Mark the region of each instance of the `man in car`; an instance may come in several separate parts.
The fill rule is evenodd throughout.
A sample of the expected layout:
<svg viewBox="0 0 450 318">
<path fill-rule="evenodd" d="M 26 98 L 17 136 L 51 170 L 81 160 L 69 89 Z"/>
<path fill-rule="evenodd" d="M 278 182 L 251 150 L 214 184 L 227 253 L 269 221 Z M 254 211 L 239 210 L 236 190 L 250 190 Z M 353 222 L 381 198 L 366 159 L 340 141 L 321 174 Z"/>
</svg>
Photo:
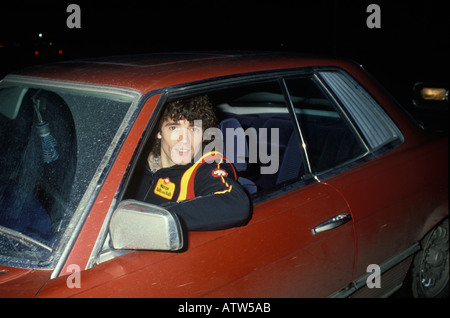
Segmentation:
<svg viewBox="0 0 450 318">
<path fill-rule="evenodd" d="M 210 152 L 202 155 L 203 132 L 208 128 L 217 126 L 215 113 L 210 100 L 206 95 L 192 98 L 170 102 L 166 106 L 158 127 L 157 139 L 147 159 L 147 166 L 137 194 L 138 200 L 162 206 L 178 215 L 188 230 L 218 230 L 243 225 L 248 221 L 250 214 L 250 202 L 246 193 L 237 181 L 237 176 L 233 166 L 218 152 Z"/>
</svg>

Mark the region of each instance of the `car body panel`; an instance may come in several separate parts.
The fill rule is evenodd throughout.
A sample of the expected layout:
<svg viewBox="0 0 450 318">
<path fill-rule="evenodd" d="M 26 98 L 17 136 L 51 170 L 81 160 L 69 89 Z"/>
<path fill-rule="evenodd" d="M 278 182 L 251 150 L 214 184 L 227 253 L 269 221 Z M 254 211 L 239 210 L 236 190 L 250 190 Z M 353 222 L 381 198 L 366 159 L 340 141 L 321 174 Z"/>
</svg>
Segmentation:
<svg viewBox="0 0 450 318">
<path fill-rule="evenodd" d="M 152 55 L 138 55 L 124 60 L 120 57 L 100 58 L 37 66 L 32 68 L 16 72 L 17 75 L 36 77 L 70 82 L 92 84 L 115 87 L 129 88 L 137 90 L 144 94 L 156 89 L 200 81 L 212 78 L 231 76 L 238 74 L 246 74 L 291 68 L 336 65 L 351 65 L 352 63 L 336 59 L 307 57 L 301 58 L 287 54 L 281 59 L 274 59 L 271 54 L 233 54 L 229 55 L 223 54 L 203 54 L 199 53 L 183 54 L 161 54 Z"/>
<path fill-rule="evenodd" d="M 412 150 L 400 149 L 388 154 L 378 160 L 371 161 L 352 170 L 327 181 L 339 190 L 348 201 L 354 218 L 358 248 L 358 253 L 355 271 L 355 278 L 364 274 L 368 264 L 379 264 L 407 248 L 422 237 L 423 231 L 419 231 L 426 223 L 434 206 L 447 199 L 446 186 L 447 171 L 441 170 L 449 159 L 443 155 L 442 148 L 447 146 L 441 143 L 423 145 Z M 411 211 L 417 211 L 413 217 L 406 217 Z M 440 169 L 433 173 L 429 173 L 434 169 Z M 423 196 L 428 197 L 427 201 L 423 200 Z M 425 171 L 423 166 L 430 167 Z M 440 178 L 436 179 L 440 174 Z"/>
<path fill-rule="evenodd" d="M 332 231 L 313 235 L 312 228 L 326 219 L 348 209 L 346 203 L 334 189 L 319 183 L 315 183 L 256 206 L 255 214 L 249 224 L 242 228 L 210 232 L 189 232 L 188 251 L 181 253 L 133 252 L 123 256 L 119 266 L 115 260 L 103 263 L 86 272 L 82 272 L 82 285 L 80 289 L 68 289 L 54 284 L 66 284 L 65 279 L 55 279 L 42 289 L 39 296 L 45 297 L 68 296 L 93 297 L 100 292 L 109 291 L 104 296 L 127 297 L 199 297 L 203 296 L 222 297 L 291 297 L 322 296 L 330 294 L 341 286 L 351 282 L 354 257 L 354 236 L 352 222 Z M 99 279 L 99 272 L 110 274 L 101 276 L 104 280 Z M 316 196 L 311 198 L 311 189 Z M 310 286 L 306 290 L 302 284 Z M 159 266 L 163 262 L 164 266 Z"/>
<path fill-rule="evenodd" d="M 0 293 L 1 297 L 22 298 L 26 298 L 35 297 L 46 281 L 50 280 L 51 271 L 36 270 L 19 268 L 0 265 Z"/>
</svg>

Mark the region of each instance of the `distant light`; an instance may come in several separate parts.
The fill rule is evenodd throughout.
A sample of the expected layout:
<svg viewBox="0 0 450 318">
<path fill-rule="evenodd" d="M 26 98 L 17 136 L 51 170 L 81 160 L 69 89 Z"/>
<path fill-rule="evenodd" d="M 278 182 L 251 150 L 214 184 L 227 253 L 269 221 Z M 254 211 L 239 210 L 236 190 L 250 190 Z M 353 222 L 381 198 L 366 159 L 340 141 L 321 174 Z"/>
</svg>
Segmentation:
<svg viewBox="0 0 450 318">
<path fill-rule="evenodd" d="M 40 33 L 38 34 L 39 38 L 42 38 L 44 36 L 42 35 L 44 34 Z"/>
<path fill-rule="evenodd" d="M 58 54 L 62 54 L 63 52 L 64 51 L 60 50 L 59 49 Z"/>
<path fill-rule="evenodd" d="M 34 53 L 35 55 L 39 55 L 39 51 L 35 51 Z"/>
</svg>

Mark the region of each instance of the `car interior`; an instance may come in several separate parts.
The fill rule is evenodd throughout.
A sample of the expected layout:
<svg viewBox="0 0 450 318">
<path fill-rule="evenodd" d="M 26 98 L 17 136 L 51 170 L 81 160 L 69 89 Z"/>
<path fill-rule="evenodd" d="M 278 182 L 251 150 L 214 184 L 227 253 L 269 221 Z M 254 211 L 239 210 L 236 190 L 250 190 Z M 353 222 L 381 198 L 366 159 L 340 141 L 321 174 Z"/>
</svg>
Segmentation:
<svg viewBox="0 0 450 318">
<path fill-rule="evenodd" d="M 0 202 L 2 209 L 0 216 L 0 224 L 7 227 L 45 242 L 57 230 L 64 215 L 66 203 L 69 199 L 71 187 L 74 179 L 77 155 L 75 133 L 75 128 L 70 110 L 64 100 L 55 93 L 43 90 L 29 89 L 24 96 L 23 101 L 14 118 L 0 115 L 0 122 L 1 134 L 8 137 L 1 139 L 8 144 L 1 145 L 1 167 Z M 22 213 L 27 213 L 27 217 L 21 217 Z"/>
</svg>

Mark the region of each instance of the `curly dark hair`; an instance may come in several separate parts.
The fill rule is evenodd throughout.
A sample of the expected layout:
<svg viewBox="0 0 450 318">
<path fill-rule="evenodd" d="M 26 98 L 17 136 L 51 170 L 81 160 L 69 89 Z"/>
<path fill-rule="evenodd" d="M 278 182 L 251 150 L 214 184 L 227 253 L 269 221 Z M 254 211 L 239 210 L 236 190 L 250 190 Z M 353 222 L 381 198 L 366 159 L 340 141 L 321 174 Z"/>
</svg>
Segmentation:
<svg viewBox="0 0 450 318">
<path fill-rule="evenodd" d="M 202 128 L 204 132 L 207 128 L 218 127 L 218 121 L 211 99 L 206 95 L 205 95 L 168 102 L 158 123 L 157 132 L 160 132 L 164 121 L 169 120 L 176 122 L 180 120 L 186 120 L 193 123 L 196 120 L 202 120 Z M 155 139 L 152 149 L 152 153 L 155 155 L 160 155 L 160 139 Z"/>
</svg>

